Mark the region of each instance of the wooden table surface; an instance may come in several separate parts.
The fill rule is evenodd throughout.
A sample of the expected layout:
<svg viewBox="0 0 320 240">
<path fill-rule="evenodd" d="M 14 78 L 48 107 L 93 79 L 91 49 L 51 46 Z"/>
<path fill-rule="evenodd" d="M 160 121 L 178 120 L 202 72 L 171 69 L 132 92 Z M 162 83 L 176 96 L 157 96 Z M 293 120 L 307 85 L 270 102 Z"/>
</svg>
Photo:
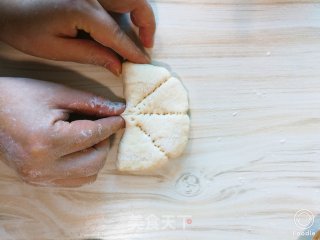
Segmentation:
<svg viewBox="0 0 320 240">
<path fill-rule="evenodd" d="M 311 239 L 320 226 L 320 92 L 320 2 L 316 0 L 171 0 L 159 0 L 152 2 L 157 18 L 158 26 L 155 48 L 152 55 L 155 62 L 166 65 L 179 76 L 188 90 L 190 99 L 191 129 L 190 140 L 184 156 L 171 162 L 163 168 L 145 176 L 120 174 L 115 168 L 116 148 L 119 135 L 114 139 L 114 144 L 106 165 L 95 183 L 77 189 L 38 188 L 22 183 L 11 169 L 0 163 L 0 239 L 115 239 L 119 240 L 144 239 L 208 239 L 213 240 L 250 239 Z M 87 65 L 47 61 L 25 55 L 2 44 L 0 50 L 0 76 L 23 76 L 59 82 L 117 99 L 122 97 L 122 82 L 101 68 Z"/>
</svg>

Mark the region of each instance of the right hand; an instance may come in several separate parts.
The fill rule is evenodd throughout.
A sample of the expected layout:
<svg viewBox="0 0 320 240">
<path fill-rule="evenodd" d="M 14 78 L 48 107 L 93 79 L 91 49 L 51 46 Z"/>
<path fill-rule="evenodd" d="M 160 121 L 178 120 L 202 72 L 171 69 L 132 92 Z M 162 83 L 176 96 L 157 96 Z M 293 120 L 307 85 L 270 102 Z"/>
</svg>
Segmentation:
<svg viewBox="0 0 320 240">
<path fill-rule="evenodd" d="M 108 153 L 109 136 L 124 126 L 124 121 L 119 115 L 125 110 L 125 105 L 121 103 L 114 103 L 92 94 L 68 88 L 64 86 L 32 79 L 8 78 L 2 77 L 0 81 L 0 159 L 16 170 L 19 175 L 25 182 L 37 185 L 48 185 L 72 187 L 92 182 L 96 179 L 98 173 L 104 164 Z M 68 121 L 70 112 L 94 116 L 100 119 L 94 121 L 90 120 L 82 120 Z"/>
<path fill-rule="evenodd" d="M 150 59 L 120 28 L 107 11 L 122 13 L 130 12 L 134 23 L 140 28 L 140 38 L 145 47 L 151 47 L 153 44 L 153 37 L 155 30 L 155 21 L 152 9 L 146 0 L 80 0 L 9 0 L 0 0 L 0 39 L 15 48 L 28 54 L 40 57 L 54 60 L 71 61 L 91 64 L 100 65 L 108 69 L 118 76 L 121 72 L 121 62 L 117 54 L 130 61 L 137 63 L 148 63 Z M 92 40 L 76 38 L 79 30 L 84 31 L 91 35 Z"/>
</svg>

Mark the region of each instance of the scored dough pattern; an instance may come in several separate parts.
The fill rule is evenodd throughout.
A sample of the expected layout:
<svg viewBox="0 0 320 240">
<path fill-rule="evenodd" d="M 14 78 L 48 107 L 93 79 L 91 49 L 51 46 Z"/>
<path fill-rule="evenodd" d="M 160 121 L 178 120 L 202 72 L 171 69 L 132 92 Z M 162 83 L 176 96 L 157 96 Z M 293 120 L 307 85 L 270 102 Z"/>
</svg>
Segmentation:
<svg viewBox="0 0 320 240">
<path fill-rule="evenodd" d="M 136 107 L 148 97 L 151 95 L 165 83 L 169 80 L 170 77 L 165 78 L 164 80 L 160 81 L 158 85 L 156 85 L 152 91 L 151 91 L 145 96 L 136 104 L 135 103 L 135 107 Z M 152 114 L 151 112 L 150 114 Z"/>
<path fill-rule="evenodd" d="M 118 160 L 118 168 L 121 170 L 141 170 L 153 167 L 173 157 L 180 155 L 188 139 L 189 123 L 189 118 L 187 114 L 188 108 L 188 101 L 186 92 L 180 81 L 168 74 L 158 75 L 160 67 L 145 65 L 150 69 L 155 70 L 154 74 L 147 75 L 136 70 L 141 66 L 134 64 L 130 64 L 131 70 L 125 76 L 125 88 L 128 87 L 125 96 L 127 99 L 127 109 L 122 115 L 126 122 L 126 130 L 120 142 Z M 155 76 L 159 79 L 155 81 L 147 81 Z M 138 137 L 132 135 L 140 133 L 143 134 Z M 140 89 L 147 84 L 146 89 Z"/>
<path fill-rule="evenodd" d="M 149 132 L 148 134 L 147 131 L 144 129 L 143 128 L 141 124 L 137 123 L 136 126 L 148 137 L 149 137 L 155 147 L 159 149 L 159 151 L 163 152 L 168 159 L 167 153 L 165 151 L 160 145 L 156 144 L 156 140 L 152 138 L 152 137 Z"/>
<path fill-rule="evenodd" d="M 149 133 L 144 129 L 143 128 L 143 123 L 141 122 L 138 123 L 137 120 L 132 116 L 139 115 L 182 115 L 186 114 L 185 112 L 181 112 L 173 113 L 169 112 L 163 113 L 145 112 L 141 112 L 140 109 L 137 113 L 131 114 L 127 114 L 130 115 L 132 117 L 131 119 L 135 120 L 137 123 L 134 125 L 143 132 L 152 142 L 155 148 L 164 153 L 167 158 L 168 158 L 168 154 L 166 152 L 160 144 L 157 144 L 157 140 L 152 137 L 150 133 Z M 151 91 L 145 96 L 135 105 L 134 109 L 136 109 L 138 105 L 146 99 L 152 96 L 152 94 L 162 87 L 164 84 L 168 82 L 171 77 L 171 76 L 162 81 Z"/>
</svg>

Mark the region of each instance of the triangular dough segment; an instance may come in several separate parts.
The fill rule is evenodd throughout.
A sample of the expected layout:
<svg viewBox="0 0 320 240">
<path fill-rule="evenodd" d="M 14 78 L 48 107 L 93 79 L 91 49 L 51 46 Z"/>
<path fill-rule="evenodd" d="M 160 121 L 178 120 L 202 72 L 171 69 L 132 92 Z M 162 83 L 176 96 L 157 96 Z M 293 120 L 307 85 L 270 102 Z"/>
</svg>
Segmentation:
<svg viewBox="0 0 320 240">
<path fill-rule="evenodd" d="M 158 87 L 170 77 L 170 73 L 164 68 L 146 64 L 135 64 L 127 62 L 123 64 L 124 87 L 124 93 L 127 103 L 127 112 L 130 112 L 130 110 Z"/>
<path fill-rule="evenodd" d="M 135 122 L 126 119 L 127 128 L 121 140 L 118 151 L 118 169 L 122 171 L 132 171 L 151 168 L 160 164 L 164 162 L 168 159 L 165 153 L 155 146 L 151 138 L 142 131 L 139 127 L 135 126 Z"/>
<path fill-rule="evenodd" d="M 140 125 L 143 130 L 149 134 L 155 145 L 160 146 L 161 149 L 164 150 L 169 158 L 174 158 L 181 155 L 188 141 L 189 123 L 190 121 L 188 115 L 137 115 L 133 117 L 137 124 Z"/>
<path fill-rule="evenodd" d="M 187 93 L 185 89 L 179 80 L 173 77 L 171 77 L 164 83 L 154 92 L 146 98 L 140 103 L 136 107 L 138 113 L 152 113 L 156 114 L 175 113 L 186 113 L 188 109 L 188 98 Z"/>
<path fill-rule="evenodd" d="M 124 119 L 126 123 L 126 127 L 125 132 L 120 142 L 118 152 L 118 169 L 122 171 L 137 171 L 151 169 L 160 166 L 169 159 L 177 157 L 182 154 L 183 150 L 187 144 L 190 121 L 188 114 L 188 99 L 187 92 L 179 80 L 171 76 L 165 68 L 144 64 L 123 63 L 124 93 L 127 102 L 125 112 L 121 115 Z"/>
</svg>

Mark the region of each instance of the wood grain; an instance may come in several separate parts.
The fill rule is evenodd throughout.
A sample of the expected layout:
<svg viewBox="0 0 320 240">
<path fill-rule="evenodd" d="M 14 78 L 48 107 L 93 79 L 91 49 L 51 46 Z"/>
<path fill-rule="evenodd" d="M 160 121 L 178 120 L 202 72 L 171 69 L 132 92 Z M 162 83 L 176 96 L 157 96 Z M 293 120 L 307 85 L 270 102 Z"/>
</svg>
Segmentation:
<svg viewBox="0 0 320 240">
<path fill-rule="evenodd" d="M 312 239 L 312 236 L 302 237 L 298 235 L 313 235 L 320 226 L 320 175 L 320 66 L 320 1 L 296 0 L 287 1 L 265 0 L 182 0 L 168 1 L 160 0 L 153 2 L 158 24 L 156 44 L 152 54 L 155 63 L 168 66 L 183 82 L 189 92 L 192 124 L 189 144 L 184 156 L 171 162 L 162 169 L 144 176 L 124 175 L 115 170 L 116 147 L 119 136 L 114 139 L 114 146 L 104 169 L 95 183 L 76 189 L 37 188 L 22 183 L 12 171 L 2 163 L 0 167 L 0 239 L 7 239 L 177 239 L 247 239 Z M 122 97 L 122 82 L 99 67 L 69 63 L 60 63 L 42 60 L 25 55 L 1 44 L 0 49 L 0 75 L 5 76 L 23 76 L 55 81 L 109 96 L 113 99 Z M 316 218 L 309 228 L 308 215 Z"/>
</svg>

